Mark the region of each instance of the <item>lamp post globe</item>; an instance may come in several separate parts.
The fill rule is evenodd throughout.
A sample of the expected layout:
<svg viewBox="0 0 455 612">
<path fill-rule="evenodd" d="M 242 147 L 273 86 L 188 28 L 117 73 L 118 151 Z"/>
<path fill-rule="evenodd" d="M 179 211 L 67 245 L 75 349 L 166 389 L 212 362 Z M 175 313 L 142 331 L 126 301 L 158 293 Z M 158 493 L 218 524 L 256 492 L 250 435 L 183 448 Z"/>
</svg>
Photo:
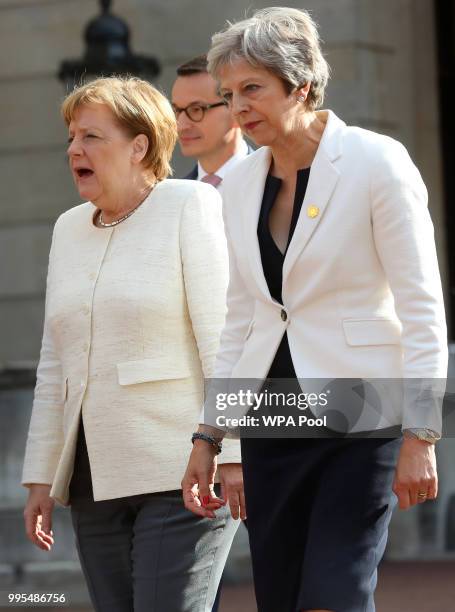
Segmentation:
<svg viewBox="0 0 455 612">
<path fill-rule="evenodd" d="M 84 34 L 86 46 L 82 59 L 63 60 L 58 71 L 58 77 L 65 85 L 67 91 L 73 89 L 76 85 L 100 76 L 125 75 L 137 76 L 152 81 L 160 72 L 160 66 L 157 58 L 134 54 L 130 47 L 130 29 L 124 21 L 110 12 L 112 0 L 100 0 L 101 13 L 87 24 Z"/>
</svg>

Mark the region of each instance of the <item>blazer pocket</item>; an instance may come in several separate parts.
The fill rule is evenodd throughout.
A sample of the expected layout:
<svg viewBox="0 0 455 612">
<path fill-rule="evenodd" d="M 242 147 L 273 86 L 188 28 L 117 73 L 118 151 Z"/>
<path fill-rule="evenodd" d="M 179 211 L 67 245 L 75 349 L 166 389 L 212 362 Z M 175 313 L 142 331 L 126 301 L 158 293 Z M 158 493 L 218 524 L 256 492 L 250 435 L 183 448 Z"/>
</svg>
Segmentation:
<svg viewBox="0 0 455 612">
<path fill-rule="evenodd" d="M 165 363 L 160 359 L 149 358 L 147 359 L 123 362 L 117 364 L 118 382 L 123 386 L 155 381 L 164 380 L 180 379 L 189 377 L 191 373 L 189 366 L 186 364 L 169 362 Z"/>
<path fill-rule="evenodd" d="M 398 322 L 392 319 L 346 319 L 342 321 L 346 341 L 348 345 L 353 346 L 386 345 L 398 345 L 401 341 L 401 331 Z"/>
</svg>

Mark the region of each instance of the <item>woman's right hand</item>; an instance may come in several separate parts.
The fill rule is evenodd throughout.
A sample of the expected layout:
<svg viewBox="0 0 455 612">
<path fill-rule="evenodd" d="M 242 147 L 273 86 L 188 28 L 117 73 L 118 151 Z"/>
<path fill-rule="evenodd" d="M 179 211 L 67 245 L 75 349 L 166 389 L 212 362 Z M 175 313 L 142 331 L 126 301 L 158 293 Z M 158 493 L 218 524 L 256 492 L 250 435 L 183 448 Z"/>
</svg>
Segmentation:
<svg viewBox="0 0 455 612">
<path fill-rule="evenodd" d="M 212 446 L 203 440 L 195 440 L 186 471 L 181 484 L 182 488 L 183 498 L 185 507 L 198 516 L 210 518 L 215 518 L 215 510 L 217 510 L 226 503 L 223 499 L 217 497 L 214 491 L 214 483 L 217 466 L 216 453 Z"/>
<path fill-rule="evenodd" d="M 51 485 L 41 484 L 31 484 L 29 487 L 29 496 L 24 511 L 25 530 L 28 538 L 39 548 L 43 550 L 50 551 L 54 543 L 52 528 L 52 514 L 55 502 L 50 496 Z"/>
</svg>

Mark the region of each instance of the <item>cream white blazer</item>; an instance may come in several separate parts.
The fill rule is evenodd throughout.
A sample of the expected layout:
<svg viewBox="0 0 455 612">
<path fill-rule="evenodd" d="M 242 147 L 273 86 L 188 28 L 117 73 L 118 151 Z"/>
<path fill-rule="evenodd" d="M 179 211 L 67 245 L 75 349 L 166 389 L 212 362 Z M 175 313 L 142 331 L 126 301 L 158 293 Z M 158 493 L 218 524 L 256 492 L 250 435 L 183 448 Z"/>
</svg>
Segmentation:
<svg viewBox="0 0 455 612">
<path fill-rule="evenodd" d="M 332 111 L 320 111 L 328 116 L 325 130 L 312 165 L 303 205 L 283 266 L 283 306 L 271 298 L 263 272 L 257 235 L 258 220 L 266 177 L 271 164 L 271 150 L 266 147 L 259 149 L 237 165 L 225 179 L 222 186 L 225 221 L 230 257 L 230 279 L 227 297 L 228 310 L 214 373 L 216 379 L 264 379 L 286 330 L 297 377 L 307 380 L 307 391 L 318 390 L 318 380 L 359 378 L 368 379 L 415 379 L 411 390 L 407 382 L 399 402 L 387 402 L 380 423 L 373 418 L 357 424 L 353 430 L 369 429 L 372 422 L 381 427 L 402 423 L 404 427 L 428 427 L 440 431 L 440 407 L 424 399 L 423 379 L 446 379 L 448 359 L 445 316 L 432 224 L 427 206 L 427 192 L 420 175 L 403 146 L 391 138 L 345 124 Z M 215 425 L 213 405 L 206 405 L 200 421 Z"/>
<path fill-rule="evenodd" d="M 126 221 L 111 229 L 94 227 L 92 220 L 95 208 L 90 202 L 79 205 L 63 214 L 55 225 L 49 261 L 44 332 L 23 473 L 23 484 L 38 483 L 52 484 L 51 495 L 63 504 L 68 504 L 68 489 L 72 473 L 78 427 L 82 412 L 92 475 L 95 500 L 100 500 L 179 488 L 191 448 L 190 440 L 204 395 L 204 378 L 211 374 L 225 316 L 225 294 L 228 277 L 228 261 L 219 194 L 213 187 L 196 181 L 166 180 L 159 184 L 135 213 Z M 234 441 L 227 441 L 220 462 L 240 462 L 239 445 Z"/>
</svg>

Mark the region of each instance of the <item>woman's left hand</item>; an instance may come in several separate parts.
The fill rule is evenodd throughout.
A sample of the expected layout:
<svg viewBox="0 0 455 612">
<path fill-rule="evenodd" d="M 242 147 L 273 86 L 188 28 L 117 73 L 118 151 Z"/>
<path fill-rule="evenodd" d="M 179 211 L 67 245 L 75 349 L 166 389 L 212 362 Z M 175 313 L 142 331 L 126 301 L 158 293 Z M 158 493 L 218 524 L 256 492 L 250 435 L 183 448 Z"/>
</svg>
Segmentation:
<svg viewBox="0 0 455 612">
<path fill-rule="evenodd" d="M 393 486 L 393 492 L 397 495 L 400 509 L 407 509 L 416 504 L 421 503 L 429 499 L 436 499 L 438 488 L 438 484 L 435 449 L 435 445 L 422 440 L 405 438 L 402 444 L 397 464 Z"/>
<path fill-rule="evenodd" d="M 246 520 L 246 511 L 244 491 L 242 465 L 239 463 L 229 463 L 218 465 L 219 476 L 221 485 L 221 497 L 229 502 L 231 514 L 234 519 Z"/>
</svg>

